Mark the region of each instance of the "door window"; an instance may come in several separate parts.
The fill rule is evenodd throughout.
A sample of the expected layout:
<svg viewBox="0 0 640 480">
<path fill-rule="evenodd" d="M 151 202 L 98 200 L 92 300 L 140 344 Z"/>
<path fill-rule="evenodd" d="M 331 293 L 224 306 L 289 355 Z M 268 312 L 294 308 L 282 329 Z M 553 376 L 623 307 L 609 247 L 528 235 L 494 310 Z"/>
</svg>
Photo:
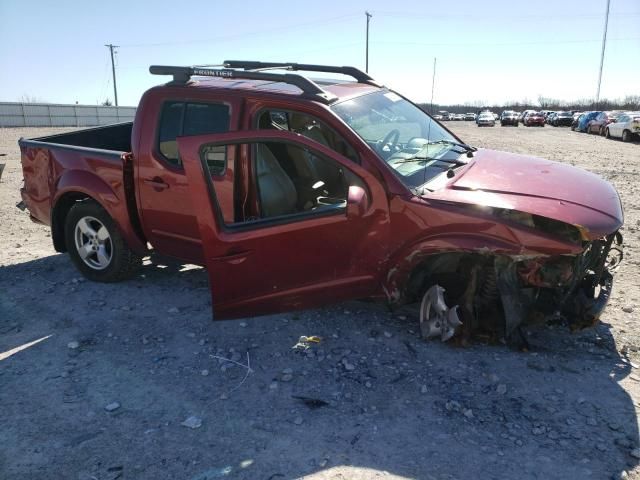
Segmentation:
<svg viewBox="0 0 640 480">
<path fill-rule="evenodd" d="M 346 208 L 349 186 L 356 185 L 365 188 L 362 180 L 340 163 L 300 145 L 283 141 L 257 141 L 233 146 L 203 146 L 200 152 L 202 163 L 208 165 L 210 170 L 217 167 L 222 173 L 226 170 L 225 177 L 219 181 L 212 175 L 213 191 L 219 206 L 229 205 L 233 207 L 221 218 L 227 226 L 247 225 L 277 218 L 286 221 L 330 214 L 346 214 Z M 224 186 L 235 182 L 224 165 L 230 148 L 236 151 L 242 150 L 251 155 L 250 179 L 248 183 L 249 191 L 243 198 L 232 199 L 233 192 Z"/>
<path fill-rule="evenodd" d="M 190 102 L 170 101 L 163 104 L 160 120 L 158 140 L 158 150 L 169 163 L 176 166 L 182 166 L 177 146 L 176 137 L 181 136 L 190 136 L 214 133 L 224 133 L 229 130 L 230 116 L 229 106 L 222 104 L 196 103 Z M 218 174 L 220 166 L 219 162 L 213 162 L 214 168 L 211 172 L 213 175 Z"/>
<path fill-rule="evenodd" d="M 301 146 L 279 142 L 256 143 L 253 153 L 253 167 L 258 204 L 258 213 L 260 219 L 303 213 L 319 213 L 330 210 L 336 211 L 346 207 L 347 195 L 351 174 L 335 161 L 317 154 Z"/>
</svg>

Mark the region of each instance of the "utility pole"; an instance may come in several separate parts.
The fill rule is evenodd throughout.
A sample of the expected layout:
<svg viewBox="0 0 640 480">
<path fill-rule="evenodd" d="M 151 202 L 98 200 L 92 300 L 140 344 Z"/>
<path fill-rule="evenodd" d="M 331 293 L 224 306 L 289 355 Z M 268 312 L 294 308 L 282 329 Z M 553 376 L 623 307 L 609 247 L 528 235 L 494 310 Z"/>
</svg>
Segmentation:
<svg viewBox="0 0 640 480">
<path fill-rule="evenodd" d="M 430 101 L 431 106 L 430 110 L 432 115 L 434 114 L 433 109 L 434 90 L 436 73 L 436 57 L 434 57 L 433 68 L 432 84 L 431 97 L 431 103 Z"/>
<path fill-rule="evenodd" d="M 369 57 L 369 28 L 370 18 L 373 16 L 367 11 L 365 11 L 366 19 L 366 63 L 365 72 L 368 73 Z"/>
<path fill-rule="evenodd" d="M 607 0 L 606 12 L 602 45 L 600 64 L 598 82 L 596 98 L 596 108 L 599 101 L 600 95 L 602 74 L 603 70 L 603 66 L 605 51 L 607 34 L 608 22 L 610 6 L 610 0 Z"/>
<path fill-rule="evenodd" d="M 113 82 L 114 92 L 115 106 L 119 106 L 118 105 L 117 86 L 116 81 L 115 65 L 114 60 L 114 49 L 118 48 L 119 46 L 111 44 L 107 44 L 106 47 L 109 48 L 110 52 L 112 67 L 112 72 Z"/>
</svg>

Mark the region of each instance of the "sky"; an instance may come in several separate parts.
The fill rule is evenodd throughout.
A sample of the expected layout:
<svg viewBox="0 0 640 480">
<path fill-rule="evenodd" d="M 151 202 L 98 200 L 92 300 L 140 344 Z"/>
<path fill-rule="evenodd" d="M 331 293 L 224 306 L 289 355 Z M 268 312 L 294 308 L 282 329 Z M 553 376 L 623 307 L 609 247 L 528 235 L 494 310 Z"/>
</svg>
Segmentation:
<svg viewBox="0 0 640 480">
<path fill-rule="evenodd" d="M 433 103 L 446 104 L 458 103 L 497 104 L 510 101 L 537 100 L 539 96 L 568 100 L 595 98 L 607 0 L 457 0 L 447 1 L 393 0 L 348 1 L 326 0 L 318 2 L 247 0 L 240 1 L 192 0 L 188 2 L 115 0 L 100 2 L 68 0 L 0 0 L 0 101 L 19 101 L 25 97 L 56 103 L 97 104 L 114 97 L 109 51 L 104 44 L 116 44 L 116 78 L 120 105 L 136 106 L 144 90 L 170 79 L 148 74 L 150 64 L 181 65 L 216 64 L 228 59 L 278 61 L 355 66 L 365 70 L 365 10 L 370 11 L 369 73 L 377 80 L 417 102 L 430 102 L 434 60 L 437 57 Z M 627 95 L 640 95 L 640 0 L 612 0 L 600 98 L 621 98 Z"/>
</svg>

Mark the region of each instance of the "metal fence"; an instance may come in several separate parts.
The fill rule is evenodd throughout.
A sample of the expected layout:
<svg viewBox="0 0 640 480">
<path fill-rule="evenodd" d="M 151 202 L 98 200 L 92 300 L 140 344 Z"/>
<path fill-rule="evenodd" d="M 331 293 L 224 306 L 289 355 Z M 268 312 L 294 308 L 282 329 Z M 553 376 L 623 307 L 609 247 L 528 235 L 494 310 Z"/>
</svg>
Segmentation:
<svg viewBox="0 0 640 480">
<path fill-rule="evenodd" d="M 133 121 L 136 111 L 135 107 L 96 106 L 37 103 L 0 102 L 0 127 L 62 127 L 66 126 L 73 127 L 98 126 L 121 122 Z"/>
</svg>

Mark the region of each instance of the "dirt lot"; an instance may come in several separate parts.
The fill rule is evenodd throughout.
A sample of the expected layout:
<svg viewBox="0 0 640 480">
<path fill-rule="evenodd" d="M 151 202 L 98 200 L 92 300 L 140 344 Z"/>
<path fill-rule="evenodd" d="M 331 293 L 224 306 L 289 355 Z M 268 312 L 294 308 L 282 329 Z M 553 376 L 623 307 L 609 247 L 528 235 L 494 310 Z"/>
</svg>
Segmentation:
<svg viewBox="0 0 640 480">
<path fill-rule="evenodd" d="M 640 407 L 640 330 L 637 325 L 640 302 L 640 146 L 571 132 L 563 128 L 478 128 L 471 122 L 450 122 L 451 128 L 472 145 L 537 155 L 583 167 L 604 176 L 619 189 L 625 208 L 625 262 L 616 277 L 613 297 L 598 329 L 574 335 L 557 326 L 530 331 L 531 352 L 521 353 L 501 346 L 475 345 L 465 349 L 419 339 L 415 322 L 375 304 L 353 302 L 312 311 L 212 323 L 206 272 L 155 259 L 136 280 L 113 285 L 85 283 L 66 256 L 54 253 L 47 228 L 33 224 L 16 207 L 21 179 L 17 138 L 51 133 L 51 129 L 0 129 L 0 162 L 8 163 L 0 185 L 0 447 L 0 479 L 262 479 L 363 479 L 376 478 L 463 479 L 640 478 L 637 411 Z M 319 335 L 324 340 L 304 354 L 291 349 L 301 335 Z M 181 425 L 191 416 L 192 427 Z"/>
</svg>

